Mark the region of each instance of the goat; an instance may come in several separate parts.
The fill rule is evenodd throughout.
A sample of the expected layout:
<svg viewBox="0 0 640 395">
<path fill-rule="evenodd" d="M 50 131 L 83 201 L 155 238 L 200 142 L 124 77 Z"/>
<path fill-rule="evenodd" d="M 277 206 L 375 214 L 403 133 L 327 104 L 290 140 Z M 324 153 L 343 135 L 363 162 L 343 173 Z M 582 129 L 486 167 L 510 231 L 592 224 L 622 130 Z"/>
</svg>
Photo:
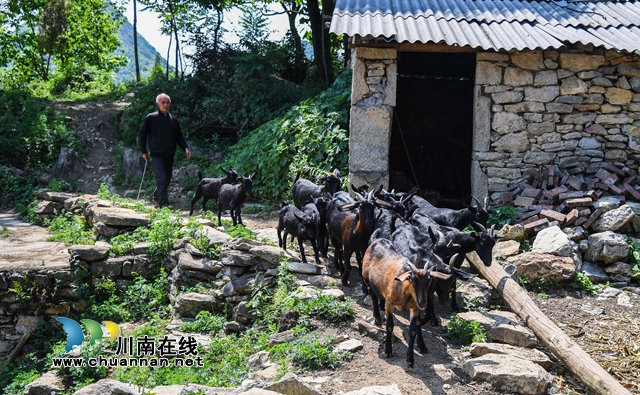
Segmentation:
<svg viewBox="0 0 640 395">
<path fill-rule="evenodd" d="M 410 368 L 414 368 L 414 343 L 417 336 L 417 344 L 420 352 L 427 352 L 428 350 L 423 338 L 421 328 L 420 311 L 427 307 L 427 291 L 432 276 L 445 279 L 447 276 L 441 273 L 416 268 L 412 263 L 395 250 L 390 241 L 385 239 L 375 239 L 364 254 L 362 271 L 363 279 L 373 300 L 373 311 L 376 325 L 381 326 L 379 299 L 385 300 L 386 322 L 385 353 L 388 358 L 392 356 L 392 347 L 391 343 L 394 325 L 393 312 L 397 310 L 410 312 L 409 337 L 407 356 L 407 364 Z"/>
<path fill-rule="evenodd" d="M 319 263 L 319 257 L 318 248 L 315 241 L 319 219 L 316 215 L 317 211 L 312 203 L 304 207 L 312 206 L 305 212 L 301 211 L 294 206 L 283 202 L 282 207 L 280 211 L 277 229 L 279 244 L 280 247 L 286 250 L 286 240 L 288 232 L 297 238 L 303 263 L 307 263 L 303 245 L 303 240 L 310 240 L 314 251 L 316 263 Z M 284 231 L 284 237 L 281 237 L 281 231 Z"/>
<path fill-rule="evenodd" d="M 303 211 L 310 210 L 307 206 L 314 205 L 317 213 L 318 225 L 317 224 L 316 242 L 320 253 L 323 258 L 328 259 L 328 245 L 329 243 L 327 225 L 327 207 L 331 199 L 330 193 L 325 193 L 325 196 L 316 198 L 309 194 L 309 202 L 304 206 Z"/>
<path fill-rule="evenodd" d="M 243 177 L 239 178 L 240 183 L 236 185 L 223 184 L 220 188 L 218 196 L 218 220 L 219 226 L 222 226 L 221 221 L 221 213 L 223 207 L 229 207 L 234 226 L 238 224 L 243 225 L 241 217 L 241 208 L 251 192 L 253 180 L 257 173 L 257 170 L 247 178 Z"/>
<path fill-rule="evenodd" d="M 336 169 L 331 173 L 327 172 L 316 179 L 324 181 L 324 186 L 320 186 L 308 180 L 299 178 L 300 176 L 300 170 L 297 174 L 292 187 L 292 194 L 295 207 L 301 210 L 310 195 L 316 198 L 325 197 L 325 193 L 332 195 L 341 190 L 341 181 L 339 178 L 340 173 L 338 169 Z"/>
<path fill-rule="evenodd" d="M 351 268 L 350 261 L 351 254 L 355 251 L 357 264 L 361 271 L 362 265 L 362 257 L 368 245 L 369 238 L 375 229 L 374 212 L 375 207 L 390 207 L 386 203 L 378 201 L 373 197 L 373 193 L 367 193 L 366 198 L 356 192 L 355 195 L 359 201 L 355 201 L 345 192 L 337 192 L 333 198 L 327 209 L 327 220 L 330 237 L 334 248 L 334 264 L 340 271 L 343 285 L 347 285 Z M 355 213 L 350 211 L 358 209 Z M 362 290 L 366 293 L 364 286 Z"/>
<path fill-rule="evenodd" d="M 474 228 L 474 232 L 466 233 L 454 228 L 436 225 L 429 217 L 419 214 L 411 217 L 410 222 L 424 232 L 428 228 L 434 228 L 441 232 L 454 248 L 444 255 L 448 260 L 451 253 L 456 253 L 450 258 L 453 263 L 452 269 L 464 279 L 464 273 L 469 274 L 460 270 L 459 271 L 467 252 L 476 251 L 486 267 L 491 265 L 492 258 L 491 254 L 495 241 L 494 231 L 493 227 L 489 230 L 480 224 L 473 222 L 471 224 Z M 441 303 L 447 303 L 450 292 L 453 296 L 451 299 L 451 307 L 454 312 L 459 310 L 456 297 L 456 285 L 455 281 L 450 284 L 439 284 L 439 279 L 433 283 Z M 428 309 L 431 319 L 432 324 L 436 326 L 440 324 L 440 320 L 435 314 L 432 309 Z"/>
<path fill-rule="evenodd" d="M 455 210 L 448 208 L 435 207 L 426 200 L 415 195 L 410 201 L 409 206 L 409 216 L 412 216 L 416 213 L 421 213 L 430 217 L 435 222 L 440 225 L 453 227 L 462 230 L 471 224 L 471 222 L 477 222 L 484 221 L 483 227 L 488 219 L 488 212 L 482 207 L 470 206 L 459 210 Z"/>
<path fill-rule="evenodd" d="M 198 173 L 199 181 L 196 188 L 195 194 L 191 202 L 190 216 L 192 215 L 195 203 L 203 196 L 202 211 L 206 211 L 206 204 L 209 199 L 217 200 L 220 188 L 224 184 L 234 184 L 238 182 L 238 173 L 230 167 L 228 172 L 221 167 L 220 169 L 225 173 L 225 176 L 220 178 L 203 178 L 202 174 L 199 170 Z"/>
</svg>

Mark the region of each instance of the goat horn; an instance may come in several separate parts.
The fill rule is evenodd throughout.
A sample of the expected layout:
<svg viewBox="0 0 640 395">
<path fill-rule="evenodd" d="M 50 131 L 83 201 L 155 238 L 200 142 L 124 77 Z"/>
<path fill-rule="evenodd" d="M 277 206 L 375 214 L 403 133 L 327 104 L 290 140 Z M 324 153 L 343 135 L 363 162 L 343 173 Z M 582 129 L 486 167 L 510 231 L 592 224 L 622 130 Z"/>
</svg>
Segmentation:
<svg viewBox="0 0 640 395">
<path fill-rule="evenodd" d="M 354 192 L 354 196 L 356 196 L 357 200 L 362 201 L 366 200 L 361 194 L 355 191 Z"/>
<path fill-rule="evenodd" d="M 489 203 L 489 198 L 487 195 L 484 200 L 484 204 L 483 209 L 486 210 L 488 209 Z"/>
<path fill-rule="evenodd" d="M 478 206 L 478 207 L 482 207 L 482 204 L 480 200 L 473 195 L 470 196 L 474 199 L 472 200 L 475 200 Z"/>
<path fill-rule="evenodd" d="M 447 241 L 446 240 L 444 233 L 438 230 L 437 229 L 438 238 L 438 242 L 439 242 L 443 243 Z"/>
<path fill-rule="evenodd" d="M 460 253 L 455 253 L 450 259 L 449 264 L 450 268 L 453 268 L 459 254 Z"/>
<path fill-rule="evenodd" d="M 446 247 L 450 247 L 453 241 L 451 240 L 447 243 Z"/>
</svg>

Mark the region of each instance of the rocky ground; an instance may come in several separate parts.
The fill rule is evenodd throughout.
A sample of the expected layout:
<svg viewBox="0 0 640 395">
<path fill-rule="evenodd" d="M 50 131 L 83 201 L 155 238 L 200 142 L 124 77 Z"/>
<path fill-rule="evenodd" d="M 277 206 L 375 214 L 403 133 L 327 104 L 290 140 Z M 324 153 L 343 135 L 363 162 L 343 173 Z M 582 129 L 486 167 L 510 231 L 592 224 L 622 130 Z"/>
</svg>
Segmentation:
<svg viewBox="0 0 640 395">
<path fill-rule="evenodd" d="M 403 394 L 491 395 L 507 393 L 492 389 L 491 385 L 469 380 L 461 368 L 463 363 L 471 357 L 470 353 L 461 347 L 450 342 L 442 327 L 427 326 L 425 330 L 429 353 L 416 356 L 416 369 L 406 370 L 404 356 L 406 345 L 403 334 L 408 326 L 407 315 L 398 314 L 395 329 L 394 358 L 384 358 L 384 344 L 360 334 L 355 323 L 335 325 L 323 324 L 322 331 L 334 335 L 344 334 L 363 341 L 363 349 L 355 353 L 353 359 L 343 364 L 336 370 L 317 371 L 304 375 L 312 378 L 311 382 L 325 394 L 335 394 L 372 385 L 387 385 L 396 383 Z M 591 297 L 566 286 L 541 292 L 530 292 L 530 296 L 541 309 L 595 359 L 635 394 L 640 394 L 640 339 L 638 335 L 640 328 L 640 298 L 635 294 L 610 292 L 608 297 Z M 101 181 L 109 185 L 114 166 L 113 149 L 118 142 L 113 120 L 126 103 L 69 103 L 58 109 L 70 114 L 73 127 L 81 130 L 89 153 L 85 158 L 82 175 L 78 178 L 79 192 L 96 193 Z M 36 234 L 40 240 L 28 239 L 29 243 L 42 242 L 43 234 L 31 226 L 27 226 L 9 218 L 5 221 L 8 233 L 0 238 L 1 246 L 5 251 Z M 562 394 L 591 394 L 557 361 L 551 371 L 557 383 L 551 392 Z M 247 214 L 243 216 L 248 227 L 255 230 L 273 228 L 277 225 L 277 212 L 266 212 L 259 214 Z M 363 300 L 357 280 L 352 286 L 339 288 L 356 301 L 357 319 L 371 318 L 371 309 Z M 451 312 L 447 306 L 438 306 L 437 310 L 445 325 Z M 182 215 L 188 215 L 184 197 L 175 208 L 182 210 Z M 112 192 L 123 193 L 125 188 L 111 187 Z M 50 256 L 42 254 L 42 260 L 47 260 Z M 11 265 L 14 261 L 9 260 L 6 264 Z"/>
</svg>

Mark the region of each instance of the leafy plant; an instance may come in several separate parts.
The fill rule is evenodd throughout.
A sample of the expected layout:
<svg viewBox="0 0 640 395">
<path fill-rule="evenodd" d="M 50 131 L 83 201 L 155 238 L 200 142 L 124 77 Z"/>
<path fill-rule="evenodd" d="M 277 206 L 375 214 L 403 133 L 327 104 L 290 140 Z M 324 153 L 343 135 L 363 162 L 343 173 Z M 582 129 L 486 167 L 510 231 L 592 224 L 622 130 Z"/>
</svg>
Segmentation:
<svg viewBox="0 0 640 395">
<path fill-rule="evenodd" d="M 631 238 L 627 236 L 626 241 L 630 248 L 629 256 L 631 264 L 632 274 L 632 278 L 640 278 L 640 245 Z"/>
<path fill-rule="evenodd" d="M 224 165 L 247 171 L 260 167 L 260 172 L 253 185 L 253 193 L 269 201 L 275 201 L 281 199 L 286 191 L 290 191 L 289 185 L 298 170 L 305 166 L 311 166 L 327 170 L 347 168 L 348 154 L 348 137 L 347 132 L 350 89 L 350 72 L 345 72 L 337 78 L 332 87 L 312 99 L 307 100 L 289 110 L 283 118 L 267 122 L 243 138 L 231 148 L 229 158 Z"/>
<path fill-rule="evenodd" d="M 589 295 L 594 295 L 601 291 L 601 287 L 593 284 L 589 278 L 585 275 L 583 273 L 577 272 L 574 278 L 573 287 Z"/>
<path fill-rule="evenodd" d="M 506 224 L 515 224 L 519 214 L 517 208 L 510 206 L 501 206 L 494 209 L 495 213 L 490 214 L 487 223 L 487 227 L 495 225 L 496 229 L 500 229 Z"/>
<path fill-rule="evenodd" d="M 316 334 L 310 333 L 292 342 L 277 345 L 272 348 L 271 355 L 271 359 L 287 358 L 297 367 L 300 372 L 316 369 L 331 368 L 336 368 L 343 360 L 351 358 L 351 353 L 345 351 L 341 352 L 334 352 L 330 336 L 319 336 Z"/>
<path fill-rule="evenodd" d="M 452 342 L 459 344 L 469 344 L 473 342 L 488 342 L 486 333 L 479 322 L 471 321 L 467 321 L 463 319 L 456 314 L 454 314 L 449 322 L 445 327 Z"/>
<path fill-rule="evenodd" d="M 257 236 L 256 235 L 252 230 L 242 225 L 238 224 L 239 225 L 229 227 L 224 231 L 232 237 L 235 238 L 241 237 L 255 240 Z"/>
<path fill-rule="evenodd" d="M 320 317 L 332 322 L 340 322 L 352 319 L 355 315 L 355 308 L 350 304 L 354 301 L 352 300 L 341 301 L 338 297 L 327 295 L 320 295 L 300 302 L 295 306 L 294 310 L 299 312 L 304 315 L 311 316 Z"/>
<path fill-rule="evenodd" d="M 0 233 L 0 236 L 5 237 L 9 237 L 10 235 L 10 233 L 7 227 L 3 225 L 2 230 Z"/>
<path fill-rule="evenodd" d="M 49 222 L 47 230 L 54 235 L 46 239 L 49 241 L 58 241 L 63 242 L 68 245 L 77 244 L 86 244 L 91 245 L 95 243 L 93 239 L 93 232 L 86 223 L 84 217 L 76 215 L 72 212 L 65 211 L 63 210 L 61 214 L 57 216 Z"/>
<path fill-rule="evenodd" d="M 195 321 L 191 322 L 184 322 L 179 326 L 179 330 L 186 332 L 191 332 L 207 334 L 208 333 L 216 333 L 222 329 L 226 321 L 226 317 L 222 315 L 215 315 L 205 310 L 198 312 L 195 318 Z"/>
</svg>

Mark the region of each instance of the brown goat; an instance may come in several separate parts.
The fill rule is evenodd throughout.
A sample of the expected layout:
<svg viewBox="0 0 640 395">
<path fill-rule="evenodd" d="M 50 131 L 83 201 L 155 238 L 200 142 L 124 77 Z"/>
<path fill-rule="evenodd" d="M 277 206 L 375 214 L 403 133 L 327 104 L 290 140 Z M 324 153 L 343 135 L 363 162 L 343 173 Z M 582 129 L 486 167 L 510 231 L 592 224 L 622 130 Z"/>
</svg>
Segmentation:
<svg viewBox="0 0 640 395">
<path fill-rule="evenodd" d="M 391 340 L 394 326 L 393 315 L 394 310 L 410 311 L 409 338 L 407 356 L 407 363 L 408 367 L 414 368 L 414 343 L 417 335 L 418 349 L 422 352 L 427 352 L 427 347 L 422 336 L 421 328 L 423 323 L 420 319 L 420 311 L 427 308 L 427 291 L 432 277 L 447 279 L 450 275 L 416 268 L 411 262 L 397 252 L 390 241 L 385 239 L 375 239 L 367 249 L 364 256 L 362 272 L 364 281 L 369 290 L 373 303 L 373 311 L 376 325 L 381 325 L 379 299 L 385 300 L 386 324 L 385 352 L 387 357 L 392 357 L 392 349 Z"/>
</svg>

